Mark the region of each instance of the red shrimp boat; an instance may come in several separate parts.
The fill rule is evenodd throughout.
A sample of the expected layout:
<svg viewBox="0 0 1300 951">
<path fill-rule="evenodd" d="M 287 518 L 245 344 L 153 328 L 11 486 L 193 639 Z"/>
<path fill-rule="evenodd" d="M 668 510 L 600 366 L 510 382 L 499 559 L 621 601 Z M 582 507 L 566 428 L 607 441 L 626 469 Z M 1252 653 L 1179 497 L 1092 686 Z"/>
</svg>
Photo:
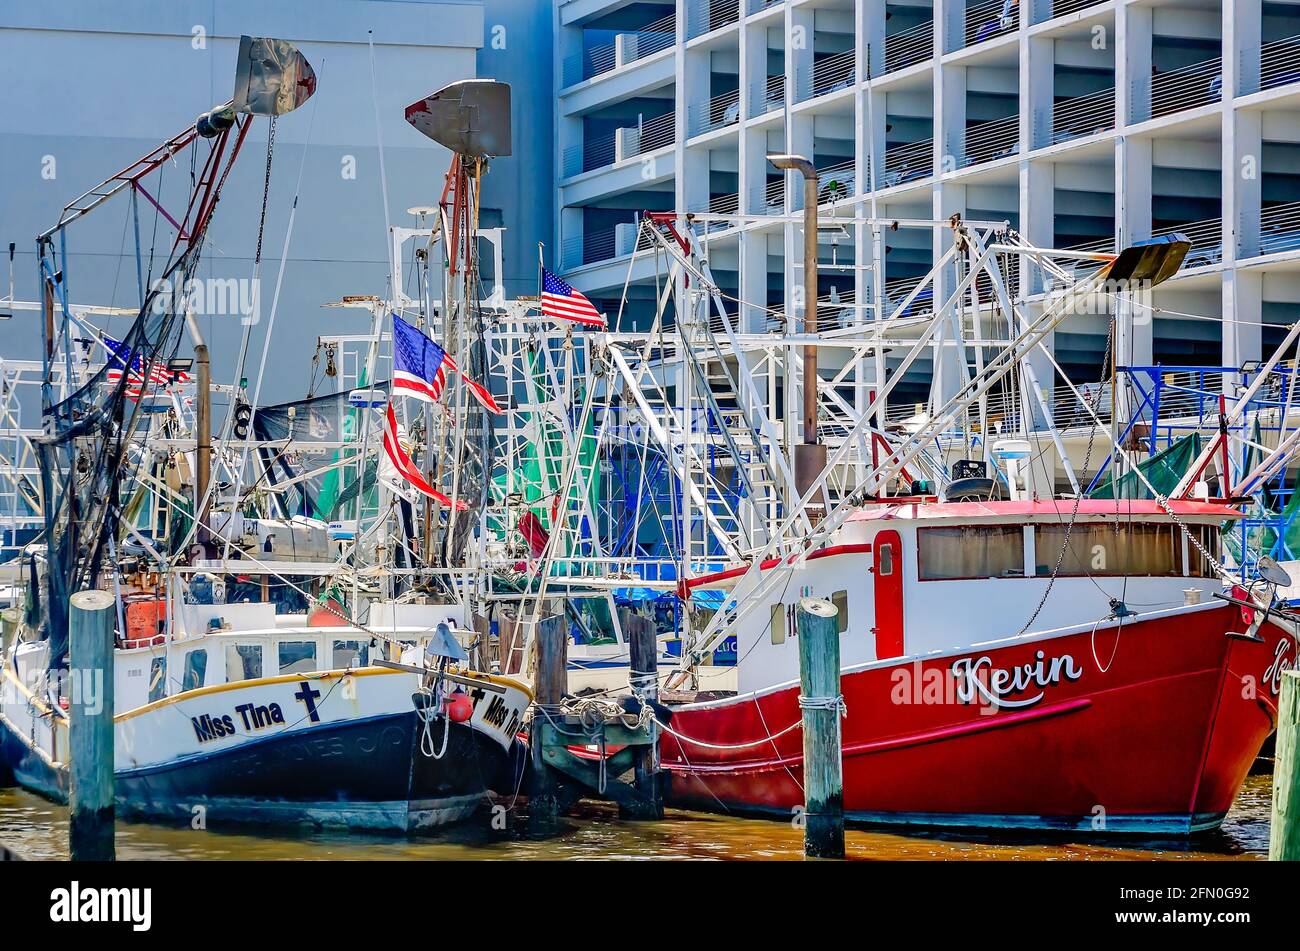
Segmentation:
<svg viewBox="0 0 1300 951">
<path fill-rule="evenodd" d="M 1068 499 L 1002 502 L 891 501 L 861 508 L 796 570 L 770 563 L 763 570 L 788 570 L 789 583 L 737 621 L 738 690 L 736 695 L 678 705 L 660 746 L 673 804 L 701 809 L 788 815 L 803 804 L 798 662 L 794 606 L 807 595 L 831 600 L 840 610 L 844 812 L 849 821 L 879 824 L 1073 830 L 1103 833 L 1184 834 L 1218 827 L 1276 719 L 1281 671 L 1293 665 L 1297 649 L 1288 622 L 1249 606 L 1245 591 L 1228 589 L 1209 567 L 1222 523 L 1242 513 L 1212 502 Z M 682 589 L 725 589 L 744 573 L 743 568 L 689 580 Z"/>
</svg>

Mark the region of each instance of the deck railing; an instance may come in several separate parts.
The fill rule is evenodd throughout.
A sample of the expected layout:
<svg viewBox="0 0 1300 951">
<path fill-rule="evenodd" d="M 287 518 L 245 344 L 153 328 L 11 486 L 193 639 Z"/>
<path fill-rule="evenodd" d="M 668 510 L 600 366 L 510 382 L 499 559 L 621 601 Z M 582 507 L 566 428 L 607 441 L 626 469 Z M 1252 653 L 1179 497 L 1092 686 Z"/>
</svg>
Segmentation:
<svg viewBox="0 0 1300 951">
<path fill-rule="evenodd" d="M 895 310 L 920 282 L 922 278 L 908 277 L 884 281 L 884 300 L 887 317 L 892 316 Z M 930 286 L 925 286 L 900 317 L 919 316 L 933 311 L 933 294 Z"/>
<path fill-rule="evenodd" d="M 848 159 L 817 170 L 819 204 L 834 202 L 856 194 L 856 160 Z"/>
<path fill-rule="evenodd" d="M 876 187 L 885 188 L 931 176 L 933 172 L 933 139 L 925 139 L 888 148 L 883 154 L 883 173 Z"/>
<path fill-rule="evenodd" d="M 670 112 L 646 121 L 640 126 L 640 134 L 637 145 L 631 154 L 641 154 L 653 151 L 673 144 L 675 140 L 675 113 Z"/>
<path fill-rule="evenodd" d="M 1052 133 L 1051 140 L 1054 144 L 1115 128 L 1115 88 L 1108 88 L 1081 96 L 1055 102 L 1053 108 Z"/>
<path fill-rule="evenodd" d="M 934 21 L 928 21 L 884 37 L 884 73 L 897 71 L 930 59 L 933 55 L 934 45 Z"/>
<path fill-rule="evenodd" d="M 757 214 L 784 214 L 785 196 L 785 181 L 784 176 L 778 179 L 769 180 L 752 188 L 750 194 L 751 212 Z"/>
<path fill-rule="evenodd" d="M 1300 249 L 1300 201 L 1266 206 L 1260 212 L 1260 254 L 1267 254 Z"/>
<path fill-rule="evenodd" d="M 965 12 L 964 46 L 971 46 L 1012 32 L 1018 28 L 1019 22 L 1018 3 L 1003 0 L 980 0 L 980 2 L 968 2 Z"/>
<path fill-rule="evenodd" d="M 1016 154 L 1019 150 L 1019 116 L 1015 115 L 969 125 L 965 131 L 964 164 L 969 165 L 990 161 Z"/>
<path fill-rule="evenodd" d="M 571 177 L 598 168 L 613 164 L 615 157 L 615 138 L 613 134 L 590 139 L 579 145 L 572 146 L 564 150 L 562 158 L 562 173 L 564 177 Z"/>
<path fill-rule="evenodd" d="M 676 41 L 676 15 L 670 14 L 637 30 L 624 32 L 625 63 L 634 62 L 673 46 Z M 615 43 L 592 48 L 565 58 L 562 74 L 563 84 L 569 86 L 614 70 L 618 64 Z"/>
<path fill-rule="evenodd" d="M 765 80 L 751 84 L 749 110 L 751 116 L 759 116 L 780 108 L 784 105 L 785 91 L 785 79 L 784 75 L 768 76 Z"/>
<path fill-rule="evenodd" d="M 852 49 L 816 60 L 810 65 L 806 65 L 799 70 L 796 82 L 796 101 L 803 101 L 849 87 L 853 84 L 856 74 L 856 54 Z"/>
<path fill-rule="evenodd" d="M 1049 19 L 1053 19 L 1083 10 L 1089 7 L 1097 5 L 1105 0 L 1053 0 L 1050 4 L 1050 14 Z"/>
<path fill-rule="evenodd" d="M 1211 218 L 1163 228 L 1153 231 L 1153 237 L 1181 233 L 1191 241 L 1192 246 L 1183 263 L 1183 268 L 1189 268 L 1219 263 L 1223 259 L 1222 218 Z"/>
<path fill-rule="evenodd" d="M 689 108 L 689 135 L 696 136 L 739 122 L 741 106 L 739 89 L 722 93 L 705 102 L 692 104 Z"/>
<path fill-rule="evenodd" d="M 1153 118 L 1218 102 L 1222 94 L 1222 57 L 1215 57 L 1194 64 L 1153 74 L 1151 79 L 1150 116 Z"/>
<path fill-rule="evenodd" d="M 688 209 L 697 213 L 704 212 L 720 215 L 738 215 L 740 211 L 740 193 L 712 194 L 706 199 L 693 202 Z M 735 226 L 735 222 L 721 221 L 696 222 L 697 229 L 702 233 L 715 233 Z"/>
<path fill-rule="evenodd" d="M 736 22 L 740 19 L 740 5 L 738 0 L 695 0 L 688 14 L 688 39 L 692 39 Z"/>
<path fill-rule="evenodd" d="M 578 145 L 572 146 L 564 150 L 561 157 L 561 174 L 566 178 L 614 164 L 619 157 L 616 145 L 617 132 L 589 139 Z M 639 134 L 630 140 L 631 147 L 624 158 L 649 152 L 672 144 L 675 140 L 675 114 L 670 112 L 641 123 Z"/>
<path fill-rule="evenodd" d="M 1056 258 L 1054 262 L 1075 281 L 1081 281 L 1102 266 L 1104 262 L 1073 258 Z M 1096 253 L 1115 253 L 1115 239 L 1111 236 L 1069 246 L 1063 250 Z M 1042 289 L 1047 291 L 1055 282 L 1055 277 L 1043 274 Z"/>
<path fill-rule="evenodd" d="M 633 246 L 643 250 L 651 246 L 652 240 L 640 231 L 634 232 L 630 239 L 626 229 L 621 233 L 627 243 L 627 247 L 620 247 L 620 231 L 618 227 L 608 227 L 596 230 L 585 230 L 581 233 L 565 240 L 562 246 L 562 260 L 566 269 L 608 260 L 631 253 Z"/>
<path fill-rule="evenodd" d="M 1263 43 L 1260 52 L 1260 89 L 1269 89 L 1292 83 L 1300 82 L 1300 34 Z"/>
</svg>

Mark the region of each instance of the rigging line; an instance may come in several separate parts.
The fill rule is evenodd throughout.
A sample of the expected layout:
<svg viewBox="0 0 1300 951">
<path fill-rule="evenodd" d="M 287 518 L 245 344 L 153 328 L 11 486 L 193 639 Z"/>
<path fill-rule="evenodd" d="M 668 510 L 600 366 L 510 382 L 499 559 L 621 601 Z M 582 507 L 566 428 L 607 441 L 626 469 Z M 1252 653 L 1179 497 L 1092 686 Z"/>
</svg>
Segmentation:
<svg viewBox="0 0 1300 951">
<path fill-rule="evenodd" d="M 161 209 L 158 203 L 151 203 L 154 207 L 153 222 L 150 242 L 149 261 L 145 279 L 144 292 L 147 300 L 148 289 L 152 286 L 152 279 L 157 241 L 157 232 Z M 162 195 L 165 182 L 166 163 L 161 163 L 159 167 L 159 176 L 157 187 L 160 196 Z"/>
<path fill-rule="evenodd" d="M 1148 311 L 1154 315 L 1161 314 L 1171 318 L 1180 319 L 1198 320 L 1226 324 L 1237 324 L 1281 329 L 1289 325 L 1282 323 L 1275 323 L 1264 321 L 1252 321 L 1220 316 L 1202 315 L 1186 313 L 1141 302 L 1134 299 L 1127 299 L 1127 303 Z M 1118 299 L 1118 294 L 1111 292 L 1101 292 L 1107 298 L 1113 300 Z"/>
<path fill-rule="evenodd" d="M 388 264 L 387 281 L 390 288 L 395 291 L 391 286 L 393 271 L 393 260 L 392 237 L 382 131 L 377 85 L 373 36 L 373 30 L 368 30 L 368 44 L 372 102 L 374 110 L 377 150 L 385 227 L 384 244 Z"/>
<path fill-rule="evenodd" d="M 1072 510 L 1056 560 L 1040 601 L 1027 621 L 1014 636 L 1018 637 L 1024 634 L 1039 616 L 1049 597 L 1060 572 L 1084 494 L 1082 490 L 1076 494 Z M 1109 321 L 1109 330 L 1105 346 L 1102 373 L 1103 378 L 1110 360 L 1111 347 L 1116 327 L 1116 319 Z M 1090 465 L 1096 434 L 1096 427 L 1091 427 L 1083 465 L 1085 475 Z M 1100 402 L 1101 389 L 1099 386 L 1094 397 L 1094 402 Z M 1118 488 L 1117 481 L 1112 478 L 1112 483 Z"/>
<path fill-rule="evenodd" d="M 126 238 L 131 219 L 130 209 L 123 217 L 123 227 L 117 257 L 117 264 L 114 275 L 114 281 L 109 303 L 111 307 L 115 307 L 120 280 Z M 135 193 L 134 188 L 131 193 L 133 206 L 135 199 Z M 111 320 L 113 315 L 109 315 Z"/>
<path fill-rule="evenodd" d="M 251 413 L 255 415 L 260 406 L 260 396 L 269 354 L 269 349 L 274 329 L 290 245 L 293 234 L 307 156 L 310 149 L 315 120 L 319 107 L 318 103 L 313 106 L 286 228 L 268 322 L 264 338 L 255 386 L 250 406 Z M 254 434 L 250 415 L 250 424 L 244 441 L 233 494 L 238 499 L 249 452 L 250 444 Z M 262 233 L 259 228 L 257 257 L 261 261 Z M 266 195 L 264 191 L 262 218 L 264 223 L 266 211 Z M 255 284 L 254 295 L 254 315 L 257 307 L 258 296 Z M 322 60 L 321 69 L 317 71 L 318 81 L 325 64 Z M 269 184 L 270 163 L 268 155 L 267 175 Z M 273 115 L 271 132 L 273 138 L 275 117 Z M 247 319 L 254 319 L 252 314 Z"/>
<path fill-rule="evenodd" d="M 622 317 L 628 300 L 628 291 L 631 283 L 633 270 L 637 257 L 641 250 L 640 240 L 634 242 L 633 252 L 629 259 L 628 267 L 621 297 L 619 303 L 619 308 L 614 321 L 614 329 L 617 333 L 621 328 Z"/>
<path fill-rule="evenodd" d="M 251 296 L 253 313 L 257 312 L 260 305 L 260 279 L 264 233 L 269 200 L 269 193 L 277 116 L 272 115 L 269 121 L 266 159 L 263 190 L 253 267 Z M 235 376 L 231 383 L 232 399 L 228 401 L 225 425 L 222 429 L 222 441 L 227 440 L 233 430 L 236 407 L 239 402 L 240 383 L 244 378 L 248 349 L 254 324 L 250 320 L 245 322 L 237 360 Z M 228 543 L 223 556 L 228 558 L 230 549 Z M 206 509 L 201 507 L 195 512 L 196 516 Z"/>
<path fill-rule="evenodd" d="M 1235 579 L 1206 548 L 1200 540 L 1182 521 L 1172 509 L 1169 503 L 1169 498 L 1158 491 L 1140 467 L 1134 465 L 1132 471 L 1151 493 L 1153 498 L 1161 507 L 1205 561 L 1208 566 L 1220 580 L 1230 585 L 1237 583 Z M 1040 348 L 1060 374 L 1062 379 L 1075 397 L 1092 417 L 1095 426 L 1109 432 L 1109 428 L 1103 423 L 1089 401 L 1085 400 L 1056 362 L 1049 349 L 1039 344 Z M 1113 444 L 1112 451 L 1121 454 L 1125 452 L 1122 447 Z M 1296 635 L 1299 643 L 1300 635 Z"/>
</svg>

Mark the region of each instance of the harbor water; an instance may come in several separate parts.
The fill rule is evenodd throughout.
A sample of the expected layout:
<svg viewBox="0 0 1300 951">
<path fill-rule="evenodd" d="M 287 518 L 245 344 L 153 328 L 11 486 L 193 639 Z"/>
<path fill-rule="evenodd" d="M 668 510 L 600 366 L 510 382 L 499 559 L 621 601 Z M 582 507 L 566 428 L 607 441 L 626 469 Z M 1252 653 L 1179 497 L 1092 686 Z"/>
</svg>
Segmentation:
<svg viewBox="0 0 1300 951">
<path fill-rule="evenodd" d="M 489 812 L 429 837 L 390 837 L 311 830 L 192 829 L 186 826 L 118 822 L 117 857 L 124 860 L 157 859 L 259 860 L 368 859 L 463 860 L 481 859 L 742 860 L 802 860 L 802 832 L 789 823 L 671 810 L 662 822 L 623 822 L 611 806 L 584 803 L 566 821 L 559 834 L 539 841 L 506 830 L 492 830 Z M 847 858 L 862 860 L 1255 860 L 1267 856 L 1271 784 L 1270 775 L 1248 777 L 1221 829 L 1194 837 L 1147 840 L 1067 835 L 920 833 L 851 829 L 846 834 Z M 24 790 L 0 789 L 0 842 L 29 859 L 66 859 L 68 855 L 68 811 Z"/>
</svg>

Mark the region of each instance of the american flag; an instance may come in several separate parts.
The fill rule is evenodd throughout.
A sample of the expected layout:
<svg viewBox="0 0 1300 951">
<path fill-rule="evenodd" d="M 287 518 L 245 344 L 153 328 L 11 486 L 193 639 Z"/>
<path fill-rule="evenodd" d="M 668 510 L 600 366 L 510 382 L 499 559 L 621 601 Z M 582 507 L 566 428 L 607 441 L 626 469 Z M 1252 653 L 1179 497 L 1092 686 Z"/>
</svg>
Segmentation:
<svg viewBox="0 0 1300 951">
<path fill-rule="evenodd" d="M 432 339 L 394 314 L 393 319 L 393 389 L 426 402 L 438 402 L 445 385 L 447 371 L 459 372 L 459 368 L 452 357 Z M 502 409 L 485 386 L 461 374 L 461 378 L 472 394 L 484 408 L 493 413 L 503 413 Z"/>
<path fill-rule="evenodd" d="M 456 364 L 439 345 L 417 329 L 393 314 L 393 389 L 426 402 L 437 402 L 445 385 L 447 369 L 456 370 Z"/>
<path fill-rule="evenodd" d="M 383 446 L 389 460 L 399 475 L 418 491 L 447 507 L 452 507 L 451 499 L 431 486 L 417 468 L 401 442 L 401 435 L 393 407 L 390 402 L 387 407 L 383 436 Z M 464 501 L 458 499 L 455 508 L 460 511 L 469 508 Z"/>
<path fill-rule="evenodd" d="M 143 357 L 137 354 L 133 356 L 129 347 L 122 342 L 105 335 L 101 341 L 107 353 L 107 365 L 106 382 L 111 386 L 116 386 L 125 375 L 128 381 L 127 396 L 136 401 L 145 387 Z M 171 372 L 163 362 L 155 360 L 149 366 L 148 389 L 154 389 L 188 381 L 188 374 L 182 371 Z"/>
<path fill-rule="evenodd" d="M 543 267 L 542 271 L 543 283 L 541 297 L 542 312 L 544 316 L 577 322 L 587 326 L 606 327 L 606 321 L 587 297 Z"/>
</svg>

